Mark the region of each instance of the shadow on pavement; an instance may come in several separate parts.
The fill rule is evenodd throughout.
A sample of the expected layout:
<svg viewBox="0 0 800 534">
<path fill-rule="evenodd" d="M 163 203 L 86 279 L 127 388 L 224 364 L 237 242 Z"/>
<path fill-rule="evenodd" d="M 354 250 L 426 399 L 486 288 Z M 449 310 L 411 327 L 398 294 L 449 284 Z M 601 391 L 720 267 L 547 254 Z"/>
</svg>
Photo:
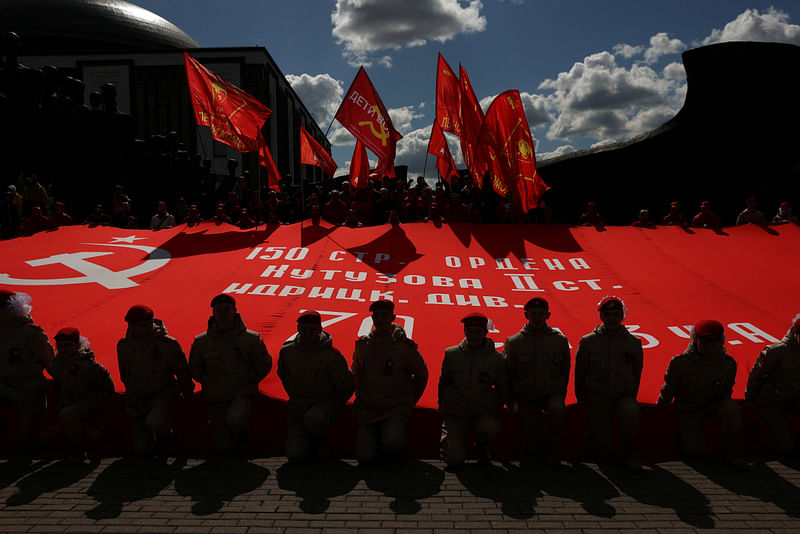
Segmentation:
<svg viewBox="0 0 800 534">
<path fill-rule="evenodd" d="M 185 496 L 190 496 L 195 503 L 192 507 L 192 515 L 208 515 L 219 511 L 225 503 L 231 501 L 238 496 L 256 489 L 261 486 L 270 474 L 269 470 L 243 459 L 233 458 L 214 458 L 189 468 L 178 471 L 175 476 L 175 489 L 178 494 Z"/>
<path fill-rule="evenodd" d="M 512 466 L 500 467 L 496 465 L 486 466 L 479 466 L 475 464 L 467 464 L 457 470 L 456 475 L 458 479 L 467 490 L 475 496 L 490 499 L 501 504 L 501 509 L 504 514 L 515 519 L 528 519 L 535 515 L 534 506 L 536 499 L 542 495 L 527 479 L 527 473 L 523 473 Z"/>
<path fill-rule="evenodd" d="M 616 509 L 607 501 L 619 496 L 619 492 L 608 480 L 591 468 L 581 463 L 563 464 L 563 468 L 555 470 L 546 468 L 538 463 L 526 460 L 520 463 L 518 479 L 532 487 L 535 487 L 540 494 L 544 492 L 550 495 L 568 499 L 578 502 L 587 513 L 598 517 L 611 518 L 616 515 Z"/>
<path fill-rule="evenodd" d="M 13 458 L 1 463 L 0 464 L 0 489 L 6 488 L 26 475 L 46 465 L 48 462 L 43 460 L 35 462 L 28 458 Z"/>
<path fill-rule="evenodd" d="M 800 518 L 800 488 L 786 480 L 765 464 L 755 464 L 750 471 L 744 473 L 736 471 L 721 463 L 704 460 L 685 461 L 690 467 L 716 484 L 735 494 L 751 496 L 765 503 L 773 503 L 787 513 L 790 517 Z"/>
<path fill-rule="evenodd" d="M 618 466 L 601 466 L 600 470 L 619 490 L 643 504 L 673 509 L 678 517 L 684 522 L 697 528 L 711 529 L 715 526 L 709 499 L 693 486 L 667 470 L 658 466 L 654 466 L 638 475 L 631 474 Z"/>
<path fill-rule="evenodd" d="M 286 463 L 276 470 L 276 474 L 279 488 L 294 492 L 301 500 L 299 506 L 302 511 L 311 514 L 317 514 L 325 512 L 330 504 L 329 498 L 347 494 L 356 486 L 360 479 L 356 468 L 340 460 L 326 462 L 298 464 L 299 463 Z"/>
<path fill-rule="evenodd" d="M 443 471 L 437 467 L 419 460 L 407 460 L 361 468 L 359 470 L 368 488 L 394 499 L 390 504 L 391 510 L 398 514 L 417 514 L 421 509 L 421 504 L 417 501 L 430 497 L 439 493 L 445 476 Z"/>
<path fill-rule="evenodd" d="M 124 505 L 136 501 L 155 497 L 171 483 L 187 462 L 183 460 L 176 460 L 170 464 L 131 457 L 127 457 L 116 460 L 99 474 L 86 493 L 100 502 L 95 507 L 84 514 L 90 519 L 105 519 L 118 517 L 123 509 Z"/>
<path fill-rule="evenodd" d="M 29 504 L 45 493 L 51 493 L 70 486 L 81 481 L 97 468 L 99 461 L 94 460 L 88 463 L 69 464 L 63 461 L 58 461 L 51 463 L 21 479 L 16 484 L 20 492 L 8 497 L 5 503 L 9 506 L 16 506 Z"/>
</svg>

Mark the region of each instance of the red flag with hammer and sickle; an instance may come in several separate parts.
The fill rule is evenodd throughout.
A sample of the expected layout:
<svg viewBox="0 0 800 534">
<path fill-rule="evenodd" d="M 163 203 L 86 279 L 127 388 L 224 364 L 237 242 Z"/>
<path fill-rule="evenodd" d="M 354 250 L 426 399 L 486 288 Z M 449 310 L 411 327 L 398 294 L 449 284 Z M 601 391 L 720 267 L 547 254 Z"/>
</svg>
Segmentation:
<svg viewBox="0 0 800 534">
<path fill-rule="evenodd" d="M 216 75 L 184 52 L 186 74 L 197 125 L 210 127 L 213 138 L 242 152 L 250 152 L 259 150 L 258 140 L 262 126 L 271 113 L 270 109 L 249 94 Z"/>
<path fill-rule="evenodd" d="M 524 213 L 538 206 L 539 199 L 548 188 L 537 171 L 532 138 L 518 90 L 509 90 L 497 96 L 488 109 L 478 140 L 481 145 L 487 146 L 498 165 L 504 182 L 512 192 L 514 204 Z"/>
<path fill-rule="evenodd" d="M 347 92 L 336 114 L 335 118 L 371 151 L 383 161 L 387 167 L 393 166 L 396 147 L 396 142 L 403 137 L 394 128 L 388 113 L 378 94 L 362 66 Z"/>
</svg>

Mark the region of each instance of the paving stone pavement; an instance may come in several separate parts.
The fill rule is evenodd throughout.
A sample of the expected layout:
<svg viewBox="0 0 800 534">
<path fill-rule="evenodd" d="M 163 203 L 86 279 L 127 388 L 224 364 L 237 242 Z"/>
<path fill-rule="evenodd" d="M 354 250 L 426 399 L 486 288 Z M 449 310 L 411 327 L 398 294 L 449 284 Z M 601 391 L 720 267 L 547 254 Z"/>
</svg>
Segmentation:
<svg viewBox="0 0 800 534">
<path fill-rule="evenodd" d="M 582 533 L 617 532 L 675 534 L 706 531 L 800 533 L 800 462 L 769 461 L 756 464 L 750 472 L 738 473 L 710 460 L 691 464 L 675 461 L 647 465 L 642 475 L 631 475 L 615 465 L 568 463 L 555 472 L 537 464 L 513 462 L 484 467 L 469 464 L 457 472 L 447 472 L 440 461 L 409 460 L 368 469 L 359 468 L 350 460 L 300 466 L 286 463 L 286 458 L 234 459 L 176 459 L 160 463 L 128 458 L 108 458 L 68 467 L 57 461 L 0 460 L 0 533 L 25 532 L 248 533 L 447 533 L 488 532 Z"/>
</svg>

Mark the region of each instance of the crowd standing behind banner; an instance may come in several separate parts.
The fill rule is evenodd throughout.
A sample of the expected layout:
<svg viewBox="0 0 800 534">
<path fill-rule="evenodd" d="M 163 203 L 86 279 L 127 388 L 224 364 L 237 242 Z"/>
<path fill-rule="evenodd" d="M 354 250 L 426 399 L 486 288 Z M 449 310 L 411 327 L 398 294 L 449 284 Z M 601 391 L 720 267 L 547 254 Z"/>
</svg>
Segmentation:
<svg viewBox="0 0 800 534">
<path fill-rule="evenodd" d="M 354 413 L 357 424 L 355 450 L 360 466 L 402 454 L 410 414 L 426 388 L 429 373 L 417 346 L 394 321 L 394 301 L 378 300 L 369 304 L 374 329 L 355 343 L 351 370 L 323 326 L 319 312 L 307 309 L 297 316 L 297 335 L 282 345 L 276 371 L 289 397 L 286 453 L 290 462 L 330 458 L 326 435 L 355 391 Z M 173 434 L 168 417 L 181 398 L 192 398 L 196 379 L 208 409 L 212 443 L 216 453 L 246 455 L 251 403 L 273 362 L 259 334 L 247 329 L 230 294 L 213 297 L 207 330 L 195 338 L 188 359 L 149 306 L 133 304 L 124 317 L 129 329 L 117 345 L 120 377 L 125 387 L 125 407 L 132 420 L 135 453 L 146 458 L 171 455 Z M 478 312 L 463 317 L 464 337 L 459 344 L 446 348 L 438 385 L 442 459 L 454 469 L 468 460 L 468 435 L 475 435 L 474 449 L 479 464 L 491 464 L 490 445 L 504 430 L 498 414 L 504 408 L 519 415 L 526 456 L 540 456 L 551 469 L 561 467 L 557 445 L 563 422 L 564 400 L 570 372 L 569 344 L 561 333 L 547 324 L 550 314 L 547 300 L 533 297 L 524 306 L 525 325 L 505 342 L 503 354 L 496 352 L 488 317 Z M 57 352 L 31 316 L 30 296 L 0 288 L 0 402 L 17 412 L 16 438 L 23 454 L 35 452 L 46 401 L 45 370 L 53 377 L 60 393 L 59 413 L 62 431 L 69 441 L 68 461 L 82 462 L 90 445 L 86 426 L 113 388 L 112 380 L 76 327 L 64 327 L 54 336 Z M 637 398 L 643 366 L 642 343 L 622 324 L 627 310 L 621 298 L 606 295 L 596 306 L 601 324 L 581 338 L 575 357 L 574 384 L 577 400 L 586 415 L 589 444 L 594 457 L 602 459 L 613 455 L 612 420 L 617 418 L 622 439 L 622 464 L 634 474 L 643 471 L 634 449 L 641 414 Z M 657 405 L 675 407 L 681 451 L 687 458 L 706 454 L 703 431 L 705 417 L 720 419 L 725 464 L 736 470 L 750 469 L 737 450 L 742 426 L 738 403 L 731 399 L 737 364 L 724 350 L 725 327 L 716 320 L 700 320 L 693 327 L 688 348 L 669 363 Z M 790 436 L 786 414 L 800 412 L 800 314 L 796 315 L 784 339 L 763 349 L 750 372 L 745 399 L 758 405 L 772 449 L 778 453 L 800 455 L 800 435 Z M 544 448 L 539 447 L 541 413 L 549 414 Z"/>
</svg>

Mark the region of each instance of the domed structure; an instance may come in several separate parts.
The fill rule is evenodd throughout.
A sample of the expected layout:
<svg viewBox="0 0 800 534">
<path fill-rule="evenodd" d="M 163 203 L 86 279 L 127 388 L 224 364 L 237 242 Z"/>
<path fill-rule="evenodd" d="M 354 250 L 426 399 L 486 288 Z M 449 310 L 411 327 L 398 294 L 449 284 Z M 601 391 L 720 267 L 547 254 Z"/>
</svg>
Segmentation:
<svg viewBox="0 0 800 534">
<path fill-rule="evenodd" d="M 198 43 L 173 24 L 152 12 L 122 0 L 0 0 L 0 31 L 13 31 L 21 37 L 21 55 L 39 55 L 70 52 L 132 51 L 195 48 L 199 47 Z"/>
</svg>

